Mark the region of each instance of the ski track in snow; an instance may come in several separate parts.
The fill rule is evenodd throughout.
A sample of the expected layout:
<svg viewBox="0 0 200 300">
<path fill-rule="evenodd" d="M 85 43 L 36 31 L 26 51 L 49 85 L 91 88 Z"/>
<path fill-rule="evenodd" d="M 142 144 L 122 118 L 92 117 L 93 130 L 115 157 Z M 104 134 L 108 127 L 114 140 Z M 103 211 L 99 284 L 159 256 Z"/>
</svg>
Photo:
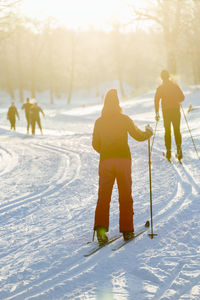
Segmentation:
<svg viewBox="0 0 200 300">
<path fill-rule="evenodd" d="M 15 168 L 18 163 L 18 157 L 13 153 L 2 147 L 0 147 L 0 176 L 1 176 L 7 173 L 11 172 L 11 170 Z"/>
<path fill-rule="evenodd" d="M 23 208 L 26 204 L 30 205 L 31 202 L 38 201 L 39 198 L 46 197 L 52 194 L 56 194 L 63 186 L 69 184 L 77 178 L 80 166 L 78 164 L 79 156 L 74 153 L 70 153 L 65 150 L 66 151 L 63 151 L 58 148 L 57 148 L 56 152 L 63 153 L 67 158 L 61 162 L 63 163 L 61 170 L 56 174 L 60 176 L 54 181 L 50 182 L 51 186 L 46 186 L 40 190 L 25 196 L 12 199 L 1 205 L 0 206 L 0 214 L 6 213 L 6 214 L 11 212 L 11 211 L 19 209 L 23 206 Z M 72 176 L 70 173 L 70 178 L 68 178 L 67 173 L 68 168 L 70 168 L 70 172 L 74 173 Z M 49 148 L 53 151 L 54 151 L 54 148 Z M 43 149 L 48 149 L 45 147 L 43 147 Z M 69 163 L 69 159 L 70 161 L 70 166 Z M 40 145 L 35 145 L 38 146 Z"/>
<path fill-rule="evenodd" d="M 162 156 L 163 140 L 163 127 L 159 125 L 152 156 L 152 175 L 154 232 L 159 235 L 152 240 L 144 234 L 115 253 L 111 251 L 114 244 L 109 245 L 89 258 L 82 257 L 96 242 L 89 245 L 85 244 L 92 238 L 92 228 L 98 188 L 98 157 L 91 148 L 91 136 L 88 132 L 66 136 L 48 136 L 25 139 L 21 136 L 1 140 L 0 153 L 0 193 L 1 197 L 0 210 L 1 225 L 0 234 L 0 260 L 1 276 L 0 299 L 130 299 L 195 300 L 200 299 L 200 251 L 199 234 L 200 164 L 194 157 L 190 138 L 183 124 L 184 156 L 182 166 L 173 157 L 173 164 L 169 164 Z M 136 229 L 149 218 L 149 193 L 147 144 L 131 140 L 130 144 L 133 157 L 133 175 L 134 221 Z M 125 113 L 136 115 L 140 128 L 144 123 L 139 116 L 144 111 L 149 111 L 149 98 L 141 102 L 141 107 L 135 102 L 124 105 Z M 110 209 L 110 235 L 118 232 L 118 213 L 117 192 L 115 185 Z M 90 119 L 86 117 L 82 128 L 92 128 Z"/>
</svg>

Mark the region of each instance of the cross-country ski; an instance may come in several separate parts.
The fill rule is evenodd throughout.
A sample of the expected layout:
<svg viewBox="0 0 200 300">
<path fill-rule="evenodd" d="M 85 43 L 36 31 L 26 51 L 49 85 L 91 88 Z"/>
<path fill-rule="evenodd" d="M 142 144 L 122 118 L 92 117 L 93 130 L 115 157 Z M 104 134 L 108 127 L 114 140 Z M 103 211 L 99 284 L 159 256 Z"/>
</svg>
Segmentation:
<svg viewBox="0 0 200 300">
<path fill-rule="evenodd" d="M 118 236 L 111 237 L 106 244 L 105 244 L 101 246 L 97 245 L 88 252 L 85 254 L 83 255 L 86 257 L 90 256 L 95 253 L 97 252 L 104 247 L 112 243 L 120 238 L 121 238 L 122 235 L 116 235 Z"/>
<path fill-rule="evenodd" d="M 144 227 L 142 227 L 135 232 L 133 237 L 130 239 L 126 241 L 127 240 L 124 240 L 119 243 L 114 247 L 113 246 L 112 251 L 116 251 L 123 247 L 124 246 L 128 243 L 132 241 L 136 238 L 145 233 L 149 228 L 149 226 L 150 226 L 148 221 L 147 221 Z"/>
<path fill-rule="evenodd" d="M 108 239 L 107 243 L 106 243 L 102 245 L 97 245 L 91 249 L 86 253 L 83 255 L 86 257 L 90 256 L 106 246 L 120 239 L 121 238 L 123 238 L 122 234 L 118 234 L 120 235 L 117 235 Z M 145 226 L 143 226 L 139 229 L 137 231 L 132 238 L 126 241 L 125 240 L 121 242 L 120 243 L 115 250 L 122 247 L 122 246 L 130 241 L 143 233 L 148 230 L 148 229 L 150 225 L 149 221 L 146 221 Z M 114 249 L 115 248 L 111 249 L 114 250 Z"/>
</svg>

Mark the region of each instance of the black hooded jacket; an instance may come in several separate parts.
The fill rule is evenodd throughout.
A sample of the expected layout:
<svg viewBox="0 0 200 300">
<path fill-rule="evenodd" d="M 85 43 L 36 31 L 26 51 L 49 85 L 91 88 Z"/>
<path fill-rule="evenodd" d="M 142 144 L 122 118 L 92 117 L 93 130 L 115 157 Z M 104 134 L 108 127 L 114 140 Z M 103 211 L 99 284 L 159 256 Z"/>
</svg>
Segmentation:
<svg viewBox="0 0 200 300">
<path fill-rule="evenodd" d="M 100 161 L 110 158 L 126 158 L 131 159 L 131 155 L 128 143 L 128 134 L 136 140 L 139 141 L 143 141 L 149 138 L 152 134 L 150 130 L 144 131 L 140 130 L 128 116 L 123 114 L 119 112 L 114 112 L 112 113 L 104 113 L 101 117 L 97 119 L 94 126 L 93 135 L 92 145 L 95 150 L 100 154 Z"/>
</svg>

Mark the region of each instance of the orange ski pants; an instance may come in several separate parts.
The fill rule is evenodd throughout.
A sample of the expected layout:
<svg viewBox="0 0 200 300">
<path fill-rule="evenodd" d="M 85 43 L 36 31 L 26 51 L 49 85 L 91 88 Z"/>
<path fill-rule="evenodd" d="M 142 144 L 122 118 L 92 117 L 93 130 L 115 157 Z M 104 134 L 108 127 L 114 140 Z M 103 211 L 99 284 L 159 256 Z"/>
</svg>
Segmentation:
<svg viewBox="0 0 200 300">
<path fill-rule="evenodd" d="M 99 226 L 106 227 L 107 231 L 109 227 L 109 216 L 110 204 L 113 186 L 116 178 L 118 188 L 119 196 L 119 208 L 120 212 L 119 217 L 119 228 L 120 232 L 130 231 L 134 231 L 133 220 L 133 208 L 132 189 L 131 166 L 131 160 L 124 158 L 110 158 L 102 161 L 99 165 L 99 182 L 98 199 L 95 214 L 95 219 L 94 230 Z"/>
</svg>

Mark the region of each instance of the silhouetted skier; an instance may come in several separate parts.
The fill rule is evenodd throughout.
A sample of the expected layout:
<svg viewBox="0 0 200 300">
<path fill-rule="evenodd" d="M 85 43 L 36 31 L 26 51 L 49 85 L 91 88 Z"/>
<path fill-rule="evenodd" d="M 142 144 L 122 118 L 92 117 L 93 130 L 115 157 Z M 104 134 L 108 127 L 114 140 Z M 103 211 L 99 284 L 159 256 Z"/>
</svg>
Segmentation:
<svg viewBox="0 0 200 300">
<path fill-rule="evenodd" d="M 42 129 L 40 117 L 40 113 L 42 113 L 44 117 L 45 115 L 42 109 L 38 106 L 37 102 L 35 103 L 31 106 L 30 115 L 32 131 L 32 134 L 35 135 L 35 127 L 37 122 L 39 128 L 41 132 L 41 134 L 43 134 Z"/>
<path fill-rule="evenodd" d="M 16 130 L 16 116 L 18 117 L 18 121 L 20 119 L 19 116 L 17 109 L 13 101 L 12 103 L 8 110 L 7 115 L 7 119 L 10 121 L 11 127 L 10 129 Z"/>
<path fill-rule="evenodd" d="M 146 131 L 141 131 L 128 116 L 122 113 L 116 89 L 112 89 L 106 94 L 102 111 L 101 117 L 96 120 L 93 133 L 92 147 L 100 154 L 99 173 L 99 182 L 98 199 L 95 214 L 94 230 L 97 231 L 97 238 L 100 246 L 107 243 L 108 239 L 106 233 L 109 227 L 109 212 L 112 190 L 116 178 L 119 194 L 119 205 L 120 215 L 119 226 L 125 240 L 131 239 L 134 235 L 133 216 L 132 182 L 131 175 L 131 155 L 128 143 L 128 134 L 138 141 L 143 141 L 151 137 L 153 132 L 151 128 L 146 128 Z"/>
<path fill-rule="evenodd" d="M 30 116 L 30 112 L 32 104 L 30 103 L 30 99 L 28 98 L 27 97 L 26 101 L 27 102 L 22 105 L 22 109 L 26 110 L 25 111 L 25 115 L 27 123 L 27 133 L 29 133 L 30 123 L 31 125 Z"/>
<path fill-rule="evenodd" d="M 163 70 L 161 73 L 161 78 L 163 83 L 157 88 L 154 100 L 156 117 L 155 118 L 158 122 L 160 118 L 159 113 L 159 104 L 160 100 L 162 100 L 161 104 L 165 131 L 165 135 L 166 157 L 169 161 L 171 158 L 171 123 L 173 126 L 175 140 L 177 148 L 177 156 L 179 160 L 182 159 L 182 139 L 180 129 L 181 112 L 180 111 L 180 103 L 185 99 L 183 92 L 177 84 L 173 82 L 169 79 L 170 76 L 168 70 Z"/>
</svg>

